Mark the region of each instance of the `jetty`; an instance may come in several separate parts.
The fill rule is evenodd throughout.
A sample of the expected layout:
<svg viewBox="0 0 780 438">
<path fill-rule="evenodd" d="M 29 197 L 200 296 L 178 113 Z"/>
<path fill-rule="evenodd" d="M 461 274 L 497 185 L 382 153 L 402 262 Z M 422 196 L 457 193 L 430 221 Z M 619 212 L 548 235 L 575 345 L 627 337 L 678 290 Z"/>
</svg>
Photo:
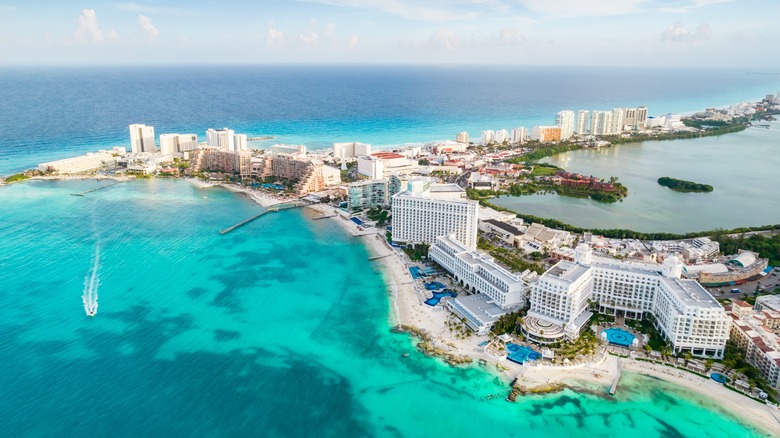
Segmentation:
<svg viewBox="0 0 780 438">
<path fill-rule="evenodd" d="M 620 378 L 621 378 L 622 371 L 620 358 L 618 358 L 617 363 L 617 372 L 609 391 L 609 394 L 614 396 L 616 392 Z"/>
<path fill-rule="evenodd" d="M 115 181 L 115 182 L 94 188 L 78 193 L 71 193 L 71 195 L 76 196 L 83 196 L 89 193 L 103 189 L 122 183 L 124 181 Z"/>
<path fill-rule="evenodd" d="M 331 218 L 336 216 L 338 215 L 334 213 L 332 214 L 327 214 L 312 218 L 312 220 L 317 220 Z"/>
<path fill-rule="evenodd" d="M 394 255 L 394 253 L 388 253 L 390 254 L 386 254 L 377 256 L 370 257 L 369 256 L 368 261 L 372 261 L 377 260 L 388 257 Z"/>
<path fill-rule="evenodd" d="M 219 232 L 220 235 L 224 235 L 261 217 L 269 213 L 279 212 L 279 211 L 308 206 L 310 204 L 303 202 L 296 202 L 298 203 L 283 205 L 278 205 L 270 208 L 256 215 L 242 221 L 230 227 L 224 229 Z"/>
</svg>

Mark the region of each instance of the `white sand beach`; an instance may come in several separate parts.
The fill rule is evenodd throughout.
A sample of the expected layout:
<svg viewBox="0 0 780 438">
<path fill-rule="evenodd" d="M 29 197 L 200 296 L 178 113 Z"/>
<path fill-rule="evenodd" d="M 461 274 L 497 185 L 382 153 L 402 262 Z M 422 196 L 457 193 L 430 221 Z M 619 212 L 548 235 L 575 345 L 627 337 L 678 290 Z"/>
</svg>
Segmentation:
<svg viewBox="0 0 780 438">
<path fill-rule="evenodd" d="M 436 346 L 457 355 L 469 356 L 476 362 L 481 359 L 489 365 L 487 369 L 500 375 L 508 382 L 516 378 L 521 385 L 531 387 L 562 383 L 574 388 L 592 389 L 596 386 L 605 390 L 610 386 L 618 371 L 618 358 L 605 353 L 598 355 L 596 362 L 569 366 L 558 366 L 542 365 L 524 367 L 511 362 L 500 356 L 490 354 L 476 347 L 480 342 L 489 338 L 472 336 L 464 340 L 456 338 L 445 326 L 449 313 L 441 307 L 433 308 L 424 304 L 423 298 L 409 272 L 404 258 L 392 247 L 388 245 L 382 232 L 362 230 L 343 212 L 326 205 L 311 206 L 323 215 L 338 214 L 332 220 L 337 221 L 349 234 L 361 236 L 372 257 L 389 255 L 371 262 L 379 265 L 390 289 L 391 311 L 388 316 L 390 325 L 402 324 L 424 330 L 432 337 Z M 712 402 L 765 432 L 776 435 L 780 434 L 780 411 L 737 393 L 710 379 L 700 377 L 691 373 L 657 364 L 630 359 L 621 359 L 621 367 L 623 371 L 655 377 L 682 387 Z"/>
<path fill-rule="evenodd" d="M 194 178 L 187 178 L 187 180 L 196 187 L 200 189 L 206 189 L 211 187 L 218 186 L 234 192 L 243 194 L 251 199 L 259 205 L 266 208 L 275 205 L 291 201 L 291 199 L 276 197 L 270 194 L 249 188 L 238 186 L 234 184 L 205 182 Z"/>
</svg>

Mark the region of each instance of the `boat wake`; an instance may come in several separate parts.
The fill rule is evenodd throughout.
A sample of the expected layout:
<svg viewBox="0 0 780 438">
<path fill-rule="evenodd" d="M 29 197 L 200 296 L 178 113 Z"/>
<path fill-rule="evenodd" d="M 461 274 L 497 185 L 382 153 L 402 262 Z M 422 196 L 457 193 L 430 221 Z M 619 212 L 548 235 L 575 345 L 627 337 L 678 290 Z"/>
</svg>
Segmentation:
<svg viewBox="0 0 780 438">
<path fill-rule="evenodd" d="M 98 296 L 99 280 L 98 271 L 100 259 L 100 254 L 99 247 L 96 247 L 95 256 L 91 271 L 86 275 L 84 283 L 84 290 L 82 295 L 82 299 L 85 311 L 88 316 L 93 317 L 97 313 L 98 305 Z"/>
</svg>

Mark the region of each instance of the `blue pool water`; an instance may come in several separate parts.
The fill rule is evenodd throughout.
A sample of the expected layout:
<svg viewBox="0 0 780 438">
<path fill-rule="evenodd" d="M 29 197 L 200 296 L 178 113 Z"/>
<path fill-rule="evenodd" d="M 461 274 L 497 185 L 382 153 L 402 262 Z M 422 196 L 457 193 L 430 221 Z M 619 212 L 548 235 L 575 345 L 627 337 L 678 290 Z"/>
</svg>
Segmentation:
<svg viewBox="0 0 780 438">
<path fill-rule="evenodd" d="M 362 226 L 364 222 L 361 220 L 355 217 L 351 217 L 350 220 L 356 224 L 360 226 L 361 224 Z"/>
<path fill-rule="evenodd" d="M 607 340 L 609 343 L 625 347 L 630 347 L 634 341 L 636 337 L 632 334 L 624 329 L 616 328 L 610 328 L 603 331 L 606 336 Z"/>
<path fill-rule="evenodd" d="M 719 373 L 714 373 L 710 375 L 711 378 L 717 382 L 722 383 L 726 383 L 729 381 L 728 377 Z"/>
<path fill-rule="evenodd" d="M 534 361 L 542 358 L 541 354 L 535 351 L 529 347 L 522 346 L 512 343 L 508 343 L 506 347 L 508 352 L 507 359 L 518 364 L 522 364 L 529 360 Z"/>
<path fill-rule="evenodd" d="M 428 290 L 435 290 L 442 289 L 445 287 L 442 283 L 438 282 L 427 282 L 429 283 L 425 283 L 425 288 Z"/>
<path fill-rule="evenodd" d="M 441 300 L 445 297 L 457 297 L 457 292 L 450 290 L 445 290 L 441 292 L 435 291 L 433 292 L 433 296 L 425 301 L 425 305 L 426 304 L 430 306 L 434 306 L 438 305 Z"/>
</svg>

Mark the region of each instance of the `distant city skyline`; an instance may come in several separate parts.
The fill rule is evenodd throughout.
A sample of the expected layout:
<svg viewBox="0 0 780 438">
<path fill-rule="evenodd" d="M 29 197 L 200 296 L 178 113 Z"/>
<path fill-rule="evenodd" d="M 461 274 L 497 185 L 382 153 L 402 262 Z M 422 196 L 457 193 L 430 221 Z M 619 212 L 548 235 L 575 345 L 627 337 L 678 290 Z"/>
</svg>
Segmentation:
<svg viewBox="0 0 780 438">
<path fill-rule="evenodd" d="M 151 1 L 27 2 L 0 0 L 0 65 L 75 65 L 332 63 L 566 65 L 749 68 L 780 68 L 769 44 L 780 39 L 780 2 L 757 0 L 603 0 L 595 2 L 574 0 L 385 0 L 268 0 L 256 5 L 232 0 L 217 2 Z"/>
</svg>

